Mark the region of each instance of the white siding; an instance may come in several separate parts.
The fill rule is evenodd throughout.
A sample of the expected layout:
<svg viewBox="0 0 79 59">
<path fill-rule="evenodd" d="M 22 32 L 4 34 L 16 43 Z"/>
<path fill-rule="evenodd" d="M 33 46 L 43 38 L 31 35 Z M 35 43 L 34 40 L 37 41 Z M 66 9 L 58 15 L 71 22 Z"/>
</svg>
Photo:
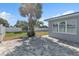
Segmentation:
<svg viewBox="0 0 79 59">
<path fill-rule="evenodd" d="M 57 19 L 59 20 L 51 20 L 47 21 L 49 22 L 49 36 L 61 39 L 75 42 L 79 42 L 79 15 L 74 16 L 72 18 L 72 16 L 65 18 L 67 17 L 63 18 L 65 17 L 61 18 Z M 54 28 L 51 28 L 53 23 L 57 23 L 59 25 L 60 22 L 62 22 L 65 21 L 65 29 L 66 27 L 65 32 L 61 32 L 59 31 L 60 27 L 58 28 L 58 32 L 54 32 L 53 29 Z M 67 24 L 71 24 L 72 25 L 71 28 L 68 28 Z M 73 25 L 73 29 L 72 27 Z M 52 23 L 51 24 L 51 22 L 52 22 Z M 50 32 L 50 30 L 51 30 L 51 31 Z M 70 31 L 69 32 L 69 30 L 70 30 Z"/>
</svg>

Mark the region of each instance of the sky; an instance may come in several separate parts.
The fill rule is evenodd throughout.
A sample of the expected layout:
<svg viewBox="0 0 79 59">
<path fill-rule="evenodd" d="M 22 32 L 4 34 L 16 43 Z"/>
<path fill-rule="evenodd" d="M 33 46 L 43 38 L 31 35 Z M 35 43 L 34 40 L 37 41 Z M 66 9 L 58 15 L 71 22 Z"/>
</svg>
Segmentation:
<svg viewBox="0 0 79 59">
<path fill-rule="evenodd" d="M 67 14 L 75 12 L 79 12 L 79 4 L 75 3 L 76 4 L 72 3 L 68 4 L 69 3 L 43 3 L 42 6 L 42 13 L 43 11 L 42 16 L 39 20 L 44 21 L 45 25 L 49 24 L 47 23 L 48 22 L 43 20 L 53 17 L 57 17 L 58 16 Z M 15 25 L 18 19 L 19 20 L 23 20 L 27 21 L 28 19 L 21 16 L 19 10 L 20 4 L 18 3 L 0 3 L 0 17 L 6 19 L 9 23 L 11 25 Z"/>
</svg>

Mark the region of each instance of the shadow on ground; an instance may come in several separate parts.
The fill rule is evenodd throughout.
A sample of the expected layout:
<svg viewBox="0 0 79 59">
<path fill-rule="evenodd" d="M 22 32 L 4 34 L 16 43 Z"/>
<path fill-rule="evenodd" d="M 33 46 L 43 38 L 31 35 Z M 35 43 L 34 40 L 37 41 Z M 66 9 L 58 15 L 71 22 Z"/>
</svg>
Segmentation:
<svg viewBox="0 0 79 59">
<path fill-rule="evenodd" d="M 8 52 L 10 53 L 6 54 L 6 56 L 78 56 L 79 54 L 79 52 L 76 52 L 76 51 L 72 49 L 72 50 L 63 46 L 58 45 L 57 43 L 53 42 L 50 40 L 46 38 L 40 37 L 34 37 L 30 38 L 25 38 L 21 41 L 20 42 L 24 43 L 20 46 L 14 48 L 16 49 L 12 52 Z M 15 42 L 15 44 L 16 44 L 16 43 Z"/>
<path fill-rule="evenodd" d="M 79 48 L 79 43 L 77 42 L 69 41 L 61 39 L 59 39 L 59 43 L 60 42 L 73 46 Z"/>
</svg>

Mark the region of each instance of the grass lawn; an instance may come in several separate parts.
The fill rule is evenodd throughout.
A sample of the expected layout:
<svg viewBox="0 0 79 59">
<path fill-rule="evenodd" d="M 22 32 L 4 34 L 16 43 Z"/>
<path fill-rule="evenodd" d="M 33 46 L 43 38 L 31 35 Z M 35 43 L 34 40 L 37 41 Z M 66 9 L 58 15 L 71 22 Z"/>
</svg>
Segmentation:
<svg viewBox="0 0 79 59">
<path fill-rule="evenodd" d="M 39 36 L 48 35 L 48 32 L 36 32 L 36 35 Z"/>
<path fill-rule="evenodd" d="M 18 32 L 16 33 L 12 32 L 10 33 L 6 33 L 5 38 L 4 36 L 4 41 L 9 40 L 18 39 L 22 37 L 26 37 L 27 35 L 27 33 L 25 32 Z M 38 36 L 48 35 L 48 32 L 35 32 L 37 37 Z"/>
<path fill-rule="evenodd" d="M 5 38 L 4 36 L 4 41 L 9 40 L 17 39 L 28 35 L 27 34 L 26 32 L 18 32 L 16 33 L 12 32 L 10 33 L 6 33 Z"/>
</svg>

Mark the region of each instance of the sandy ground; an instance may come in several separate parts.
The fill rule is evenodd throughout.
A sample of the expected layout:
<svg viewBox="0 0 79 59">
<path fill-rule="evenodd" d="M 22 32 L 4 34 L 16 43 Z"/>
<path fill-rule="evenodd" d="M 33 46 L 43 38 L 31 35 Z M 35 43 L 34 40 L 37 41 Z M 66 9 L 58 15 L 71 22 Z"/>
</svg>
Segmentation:
<svg viewBox="0 0 79 59">
<path fill-rule="evenodd" d="M 2 44 L 0 46 L 0 55 L 3 56 L 79 56 L 79 49 L 78 44 L 69 42 L 70 43 L 72 44 L 68 44 L 68 42 L 64 42 L 59 41 L 59 39 L 52 38 L 47 36 L 43 36 L 41 37 L 37 37 L 29 38 L 28 40 L 28 38 L 25 40 L 19 39 L 10 41 L 2 42 Z"/>
<path fill-rule="evenodd" d="M 10 52 L 14 51 L 15 47 L 18 46 L 22 45 L 22 43 L 20 43 L 17 41 L 21 39 L 17 39 L 17 40 L 5 41 L 1 43 L 0 44 L 0 56 L 3 56 Z"/>
</svg>

